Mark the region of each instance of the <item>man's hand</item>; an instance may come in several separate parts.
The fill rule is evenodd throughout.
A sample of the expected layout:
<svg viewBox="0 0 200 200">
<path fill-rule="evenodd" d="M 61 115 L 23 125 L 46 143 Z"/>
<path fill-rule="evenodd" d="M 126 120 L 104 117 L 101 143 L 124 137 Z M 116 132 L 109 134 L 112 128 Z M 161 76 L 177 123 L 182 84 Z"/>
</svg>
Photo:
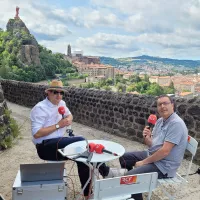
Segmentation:
<svg viewBox="0 0 200 200">
<path fill-rule="evenodd" d="M 143 161 L 140 161 L 136 162 L 134 167 L 137 167 L 135 168 L 140 167 L 144 165 L 145 165 Z"/>
<path fill-rule="evenodd" d="M 70 118 L 65 118 L 67 125 L 68 126 L 72 124 L 72 119 Z"/>
<path fill-rule="evenodd" d="M 149 130 L 149 126 L 146 126 L 143 131 L 143 137 L 151 137 L 152 133 L 150 129 Z"/>
<path fill-rule="evenodd" d="M 62 127 L 68 126 L 72 124 L 72 120 L 67 118 L 63 118 L 65 119 L 61 119 L 58 123 L 61 129 L 62 128 L 64 128 Z"/>
<path fill-rule="evenodd" d="M 150 129 L 149 130 L 149 126 L 146 126 L 143 131 L 143 133 L 144 143 L 150 147 L 151 147 L 152 143 L 152 133 Z"/>
<path fill-rule="evenodd" d="M 72 115 L 70 115 L 65 118 L 60 120 L 58 123 L 61 129 L 62 128 L 66 126 L 68 126 L 72 124 L 72 118 L 73 120 Z"/>
</svg>

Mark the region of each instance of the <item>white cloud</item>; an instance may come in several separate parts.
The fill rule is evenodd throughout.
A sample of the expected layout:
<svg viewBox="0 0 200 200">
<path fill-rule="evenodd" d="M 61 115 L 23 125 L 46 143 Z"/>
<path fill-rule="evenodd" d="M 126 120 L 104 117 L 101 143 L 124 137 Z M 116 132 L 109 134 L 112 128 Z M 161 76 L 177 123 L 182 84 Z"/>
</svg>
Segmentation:
<svg viewBox="0 0 200 200">
<path fill-rule="evenodd" d="M 45 6 L 36 2 L 33 3 L 33 1 L 29 0 L 24 3 L 23 1 L 19 0 L 16 2 L 10 0 L 3 3 L 1 1 L 0 4 L 1 8 L 5 9 L 7 12 L 3 13 L 5 14 L 3 18 L 1 18 L 0 25 L 5 28 L 5 26 L 9 18 L 14 18 L 15 14 L 15 5 L 19 5 L 20 8 L 19 13 L 20 18 L 24 21 L 28 29 L 32 32 L 40 34 L 46 35 L 46 37 L 51 36 L 57 37 L 61 37 L 67 34 L 71 33 L 67 26 L 65 24 L 59 23 L 59 21 L 55 19 L 55 20 L 50 19 L 48 16 L 50 15 L 48 10 L 47 8 L 50 8 L 50 14 L 53 10 L 53 8 Z"/>
<path fill-rule="evenodd" d="M 70 33 L 70 32 L 66 26 L 62 24 L 45 24 L 41 26 L 40 24 L 35 24 L 34 27 L 32 27 L 34 31 L 35 32 L 41 34 L 53 36 L 64 36 L 69 33 Z"/>
</svg>

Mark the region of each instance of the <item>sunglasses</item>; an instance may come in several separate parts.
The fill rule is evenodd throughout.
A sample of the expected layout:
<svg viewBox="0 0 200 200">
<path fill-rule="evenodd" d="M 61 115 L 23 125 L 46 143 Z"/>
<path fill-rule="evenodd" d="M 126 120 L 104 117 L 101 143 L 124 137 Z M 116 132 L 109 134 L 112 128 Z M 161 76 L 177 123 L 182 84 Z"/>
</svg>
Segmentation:
<svg viewBox="0 0 200 200">
<path fill-rule="evenodd" d="M 64 94 L 64 92 L 62 90 L 61 92 L 53 90 L 52 92 L 51 90 L 52 93 L 56 95 L 59 94 L 63 96 Z"/>
</svg>

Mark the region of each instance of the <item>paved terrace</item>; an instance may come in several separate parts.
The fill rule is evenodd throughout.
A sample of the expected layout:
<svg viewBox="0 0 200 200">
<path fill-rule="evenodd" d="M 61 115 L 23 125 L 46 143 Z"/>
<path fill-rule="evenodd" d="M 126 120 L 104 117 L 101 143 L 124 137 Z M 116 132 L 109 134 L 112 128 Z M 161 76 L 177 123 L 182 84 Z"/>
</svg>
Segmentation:
<svg viewBox="0 0 200 200">
<path fill-rule="evenodd" d="M 35 147 L 31 141 L 31 126 L 29 117 L 30 113 L 30 109 L 8 102 L 8 106 L 12 111 L 12 115 L 18 122 L 21 127 L 21 137 L 17 140 L 12 148 L 5 151 L 0 152 L 0 174 L 1 178 L 0 183 L 0 192 L 6 200 L 11 200 L 12 196 L 12 186 L 20 164 L 27 163 L 39 163 L 44 162 L 37 156 Z M 73 122 L 73 128 L 75 135 L 82 135 L 88 139 L 104 139 L 113 141 L 121 144 L 125 147 L 126 151 L 135 150 L 142 150 L 146 148 L 146 146 L 140 143 L 116 136 L 108 134 L 108 133 Z M 173 185 L 169 185 L 168 188 L 171 191 L 175 191 L 177 188 L 177 200 L 200 200 L 200 175 L 196 174 L 189 177 L 189 184 L 180 188 Z M 69 186 L 69 190 L 68 199 L 71 200 L 76 199 L 74 198 L 73 185 L 76 194 L 80 191 L 80 186 L 76 168 L 72 161 L 67 161 L 66 166 L 67 170 L 70 175 L 71 179 L 68 179 Z M 152 196 L 152 200 L 169 199 L 164 196 L 159 188 L 154 191 Z M 185 167 L 188 163 L 185 159 L 182 165 L 179 170 L 180 174 L 184 174 Z M 119 167 L 119 162 L 116 160 L 109 163 L 110 166 L 115 167 Z M 193 164 L 191 173 L 195 172 L 199 166 Z"/>
</svg>

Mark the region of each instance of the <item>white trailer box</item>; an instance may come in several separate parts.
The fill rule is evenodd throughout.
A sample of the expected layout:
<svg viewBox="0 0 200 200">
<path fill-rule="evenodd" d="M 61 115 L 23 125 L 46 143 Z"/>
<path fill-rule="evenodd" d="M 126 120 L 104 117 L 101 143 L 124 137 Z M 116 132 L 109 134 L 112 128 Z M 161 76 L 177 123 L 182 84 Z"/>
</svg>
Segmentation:
<svg viewBox="0 0 200 200">
<path fill-rule="evenodd" d="M 67 198 L 67 189 L 66 182 L 63 180 L 42 181 L 26 182 L 21 182 L 21 180 L 20 171 L 18 171 L 16 178 L 13 185 L 12 192 L 12 200 L 66 200 Z"/>
</svg>

